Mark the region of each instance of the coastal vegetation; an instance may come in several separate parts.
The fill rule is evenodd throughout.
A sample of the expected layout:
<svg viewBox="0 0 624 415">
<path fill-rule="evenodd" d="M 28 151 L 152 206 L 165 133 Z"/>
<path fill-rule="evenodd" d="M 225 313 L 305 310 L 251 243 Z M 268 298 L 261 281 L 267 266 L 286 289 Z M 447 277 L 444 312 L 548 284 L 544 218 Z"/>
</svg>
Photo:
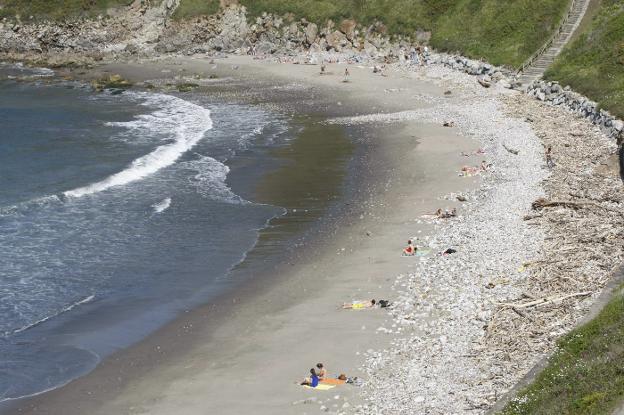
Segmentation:
<svg viewBox="0 0 624 415">
<path fill-rule="evenodd" d="M 620 118 L 624 118 L 624 0 L 602 0 L 598 12 L 595 16 L 591 25 L 567 47 L 548 70 L 545 75 L 546 79 L 559 81 L 562 85 L 569 85 L 575 90 L 598 102 L 601 106 Z"/>
<path fill-rule="evenodd" d="M 102 13 L 105 13 L 108 8 L 121 6 L 130 4 L 133 0 L 0 0 L 0 18 L 18 16 L 22 19 L 41 19 L 60 19 L 69 17 L 86 16 L 95 16 Z"/>
<path fill-rule="evenodd" d="M 569 4 L 569 0 L 542 0 L 538 2 L 527 0 L 502 1 L 498 0 L 331 0 L 239 0 L 247 8 L 250 18 L 269 12 L 279 15 L 291 15 L 295 18 L 305 18 L 322 26 L 328 19 L 338 23 L 343 19 L 351 18 L 364 25 L 369 25 L 378 21 L 382 23 L 389 34 L 415 37 L 417 32 L 431 32 L 431 45 L 439 50 L 458 51 L 472 58 L 482 58 L 494 64 L 517 67 L 536 50 L 558 25 Z M 182 0 L 174 16 L 180 19 L 203 14 L 214 14 L 219 8 L 219 0 Z"/>
<path fill-rule="evenodd" d="M 588 414 L 612 414 L 624 395 L 624 284 L 594 320 L 575 329 L 560 339 L 556 353 L 550 359 L 547 366 L 537 377 L 533 383 L 526 388 L 502 411 L 501 415 L 573 414 L 577 415 Z"/>
</svg>

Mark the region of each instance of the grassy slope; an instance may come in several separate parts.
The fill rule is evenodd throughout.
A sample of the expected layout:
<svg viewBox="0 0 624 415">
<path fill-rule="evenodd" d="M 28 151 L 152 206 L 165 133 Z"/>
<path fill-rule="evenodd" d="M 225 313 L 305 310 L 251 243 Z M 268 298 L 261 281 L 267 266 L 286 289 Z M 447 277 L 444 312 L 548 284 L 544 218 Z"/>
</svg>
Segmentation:
<svg viewBox="0 0 624 415">
<path fill-rule="evenodd" d="M 475 58 L 483 58 L 495 64 L 504 64 L 517 67 L 538 48 L 558 24 L 569 4 L 569 0 L 364 0 L 240 0 L 248 9 L 251 16 L 256 16 L 266 11 L 281 15 L 292 13 L 297 17 L 304 17 L 311 21 L 322 23 L 329 19 L 337 22 L 345 18 L 352 18 L 366 25 L 380 19 L 388 28 L 390 33 L 412 35 L 419 29 L 430 30 L 433 34 L 431 44 L 440 50 L 458 51 Z M 183 18 L 201 14 L 210 14 L 218 10 L 218 0 L 182 0 L 175 17 Z"/>
<path fill-rule="evenodd" d="M 35 18 L 60 19 L 67 17 L 82 16 L 93 16 L 105 12 L 107 8 L 122 5 L 129 5 L 133 0 L 0 0 L 0 18 L 5 17 L 12 17 L 19 15 L 23 20 L 28 19 L 31 15 Z"/>
<path fill-rule="evenodd" d="M 601 106 L 620 118 L 624 118 L 624 0 L 602 0 L 599 13 L 595 17 L 590 28 L 565 49 L 545 75 L 547 79 L 559 80 L 561 83 L 570 85 L 573 89 L 599 102 Z"/>
<path fill-rule="evenodd" d="M 532 384 L 520 393 L 517 399 L 509 404 L 501 413 L 505 415 L 572 414 L 576 415 L 593 414 L 611 414 L 624 396 L 624 295 L 621 290 L 604 308 L 594 320 L 574 330 L 560 340 L 558 351 L 550 360 L 548 365 Z"/>
</svg>

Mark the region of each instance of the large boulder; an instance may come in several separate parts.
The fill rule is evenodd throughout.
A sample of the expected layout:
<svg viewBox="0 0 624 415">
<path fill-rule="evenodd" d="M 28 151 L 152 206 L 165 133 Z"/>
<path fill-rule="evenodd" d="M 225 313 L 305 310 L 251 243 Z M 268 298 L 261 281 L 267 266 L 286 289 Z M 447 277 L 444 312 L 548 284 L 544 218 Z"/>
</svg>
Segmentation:
<svg viewBox="0 0 624 415">
<path fill-rule="evenodd" d="M 353 40 L 355 36 L 356 22 L 352 19 L 346 19 L 341 22 L 341 23 L 339 27 L 340 33 L 341 31 L 345 35 L 348 40 Z"/>
<path fill-rule="evenodd" d="M 318 27 L 315 23 L 312 23 L 308 24 L 305 30 L 305 38 L 306 42 L 310 45 L 314 43 L 318 34 Z"/>
<path fill-rule="evenodd" d="M 341 51 L 343 47 L 347 45 L 348 41 L 346 35 L 341 32 L 337 30 L 330 33 L 326 36 L 326 40 L 329 48 L 332 48 L 337 51 Z"/>
<path fill-rule="evenodd" d="M 220 24 L 220 32 L 218 36 L 222 44 L 221 49 L 227 51 L 235 49 L 241 46 L 249 31 L 244 8 L 236 6 L 229 6 L 224 12 Z"/>
</svg>

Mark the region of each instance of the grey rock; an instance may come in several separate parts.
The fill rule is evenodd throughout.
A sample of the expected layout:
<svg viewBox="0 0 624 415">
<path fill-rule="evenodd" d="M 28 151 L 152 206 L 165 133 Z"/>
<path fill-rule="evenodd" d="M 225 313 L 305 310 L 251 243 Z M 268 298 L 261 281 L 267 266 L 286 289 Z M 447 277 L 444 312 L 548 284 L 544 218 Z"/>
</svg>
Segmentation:
<svg viewBox="0 0 624 415">
<path fill-rule="evenodd" d="M 306 42 L 310 45 L 314 43 L 317 37 L 318 33 L 318 26 L 313 23 L 309 23 L 305 30 L 305 38 Z"/>
<path fill-rule="evenodd" d="M 326 36 L 326 40 L 329 47 L 337 51 L 341 51 L 342 49 L 348 42 L 346 35 L 341 32 L 337 30 Z"/>
</svg>

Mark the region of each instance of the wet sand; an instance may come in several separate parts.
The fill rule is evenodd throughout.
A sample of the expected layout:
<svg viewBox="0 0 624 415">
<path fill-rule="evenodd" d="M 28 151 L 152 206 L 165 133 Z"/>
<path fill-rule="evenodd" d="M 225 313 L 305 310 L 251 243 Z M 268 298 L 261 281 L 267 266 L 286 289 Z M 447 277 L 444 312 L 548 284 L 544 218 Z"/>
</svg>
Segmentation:
<svg viewBox="0 0 624 415">
<path fill-rule="evenodd" d="M 376 298 L 393 299 L 392 285 L 397 275 L 409 273 L 418 258 L 401 257 L 400 252 L 409 236 L 423 236 L 431 230 L 429 225 L 417 223 L 419 217 L 440 207 L 451 208 L 453 203 L 439 199 L 445 194 L 460 191 L 474 184 L 478 179 L 457 177 L 457 171 L 466 161 L 460 152 L 476 150 L 477 143 L 439 125 L 408 121 L 394 125 L 381 124 L 360 129 L 362 135 L 351 137 L 369 150 L 353 165 L 345 179 L 345 192 L 354 203 L 336 208 L 336 221 L 328 221 L 317 231 L 321 236 L 300 242 L 285 262 L 269 265 L 235 291 L 213 303 L 187 313 L 138 344 L 107 359 L 92 373 L 62 388 L 25 402 L 14 413 L 63 414 L 191 414 L 208 413 L 231 414 L 285 414 L 318 412 L 316 404 L 292 404 L 312 397 L 334 411 L 360 402 L 357 386 L 345 385 L 326 391 L 304 389 L 296 384 L 316 362 L 323 362 L 331 375 L 362 376 L 363 353 L 370 349 L 384 349 L 393 338 L 377 329 L 390 320 L 385 310 L 346 311 L 339 308 L 343 302 Z M 350 82 L 342 83 L 343 65 L 329 65 L 327 75 L 319 76 L 319 66 L 280 64 L 235 57 L 213 64 L 200 58 L 177 61 L 186 73 L 216 71 L 237 78 L 269 80 L 276 83 L 308 85 L 318 89 L 323 98 L 309 104 L 311 110 L 323 102 L 322 112 L 336 116 L 397 111 L 428 106 L 420 94 L 443 97 L 445 89 L 398 72 L 390 72 L 388 77 L 375 76 L 368 67 L 350 66 Z M 280 189 L 280 180 L 269 178 L 258 190 L 258 197 Z M 109 68 L 125 75 L 134 72 L 131 67 Z M 307 150 L 304 146 L 297 156 L 304 157 Z M 162 68 L 167 62 L 159 62 L 153 68 Z M 149 69 L 142 76 L 149 78 Z M 357 187 L 358 194 L 349 193 Z"/>
</svg>

